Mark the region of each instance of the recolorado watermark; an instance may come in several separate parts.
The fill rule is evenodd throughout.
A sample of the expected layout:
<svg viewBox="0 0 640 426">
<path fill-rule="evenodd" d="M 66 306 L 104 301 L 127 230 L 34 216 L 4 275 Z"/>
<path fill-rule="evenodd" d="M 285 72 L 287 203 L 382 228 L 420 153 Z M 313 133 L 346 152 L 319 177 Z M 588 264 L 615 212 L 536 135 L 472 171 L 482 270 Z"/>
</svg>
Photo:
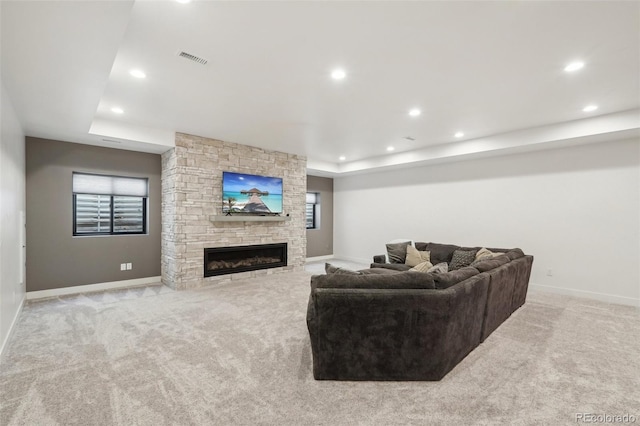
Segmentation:
<svg viewBox="0 0 640 426">
<path fill-rule="evenodd" d="M 627 424 L 632 424 L 637 422 L 638 418 L 636 415 L 628 414 L 618 414 L 614 415 L 608 414 L 582 413 L 576 413 L 576 422 L 579 423 L 606 424 L 614 424 L 618 423 Z"/>
</svg>

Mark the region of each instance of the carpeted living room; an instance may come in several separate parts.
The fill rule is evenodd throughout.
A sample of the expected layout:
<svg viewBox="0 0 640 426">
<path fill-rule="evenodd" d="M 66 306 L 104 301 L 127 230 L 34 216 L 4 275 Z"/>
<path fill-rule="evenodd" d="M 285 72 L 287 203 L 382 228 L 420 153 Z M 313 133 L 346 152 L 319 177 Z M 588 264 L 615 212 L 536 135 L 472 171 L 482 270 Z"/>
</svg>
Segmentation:
<svg viewBox="0 0 640 426">
<path fill-rule="evenodd" d="M 381 2 L 55 1 L 1 2 L 0 275 L 0 424 L 5 425 L 276 425 L 446 425 L 640 423 L 640 63 L 640 2 Z"/>
</svg>

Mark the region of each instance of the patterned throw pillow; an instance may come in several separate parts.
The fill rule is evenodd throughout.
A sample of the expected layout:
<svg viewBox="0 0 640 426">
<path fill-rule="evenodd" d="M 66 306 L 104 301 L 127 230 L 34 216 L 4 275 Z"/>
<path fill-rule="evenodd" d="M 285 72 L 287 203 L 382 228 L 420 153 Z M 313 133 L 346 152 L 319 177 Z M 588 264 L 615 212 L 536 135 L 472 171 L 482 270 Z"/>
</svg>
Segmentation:
<svg viewBox="0 0 640 426">
<path fill-rule="evenodd" d="M 474 262 L 477 251 L 475 250 L 455 250 L 453 254 L 452 259 L 449 265 L 449 271 L 453 271 L 468 266 L 473 262 Z"/>
<path fill-rule="evenodd" d="M 430 251 L 419 251 L 413 246 L 409 245 L 406 249 L 406 258 L 404 263 L 409 266 L 413 267 L 424 262 L 430 262 Z"/>
<path fill-rule="evenodd" d="M 430 268 L 427 272 L 434 273 L 447 273 L 449 269 L 448 270 L 448 265 L 446 262 L 442 262 L 437 264 Z"/>
<path fill-rule="evenodd" d="M 362 275 L 362 273 L 357 271 L 353 271 L 348 269 L 338 267 L 333 265 L 329 263 L 325 263 L 325 270 L 326 274 L 332 274 L 353 275 Z"/>
<path fill-rule="evenodd" d="M 397 243 L 390 243 L 386 244 L 388 258 L 390 263 L 400 263 L 404 264 L 405 262 L 407 251 L 407 247 L 411 244 L 410 240 L 405 242 Z"/>
<path fill-rule="evenodd" d="M 422 272 L 428 272 L 434 267 L 431 262 L 427 261 L 425 261 L 411 268 L 411 271 Z"/>
</svg>

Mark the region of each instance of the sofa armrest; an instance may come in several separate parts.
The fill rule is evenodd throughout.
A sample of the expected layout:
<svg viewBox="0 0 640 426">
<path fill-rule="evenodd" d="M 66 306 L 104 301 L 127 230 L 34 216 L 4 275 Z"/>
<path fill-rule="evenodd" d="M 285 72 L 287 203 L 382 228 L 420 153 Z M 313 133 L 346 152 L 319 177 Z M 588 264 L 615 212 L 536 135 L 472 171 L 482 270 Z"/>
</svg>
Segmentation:
<svg viewBox="0 0 640 426">
<path fill-rule="evenodd" d="M 374 269 L 386 269 L 396 271 L 407 271 L 411 270 L 411 267 L 403 263 L 372 263 L 371 265 L 370 263 L 370 268 Z"/>
<path fill-rule="evenodd" d="M 373 263 L 377 263 L 382 264 L 386 263 L 386 255 L 382 254 L 384 255 L 374 255 L 373 258 Z"/>
</svg>

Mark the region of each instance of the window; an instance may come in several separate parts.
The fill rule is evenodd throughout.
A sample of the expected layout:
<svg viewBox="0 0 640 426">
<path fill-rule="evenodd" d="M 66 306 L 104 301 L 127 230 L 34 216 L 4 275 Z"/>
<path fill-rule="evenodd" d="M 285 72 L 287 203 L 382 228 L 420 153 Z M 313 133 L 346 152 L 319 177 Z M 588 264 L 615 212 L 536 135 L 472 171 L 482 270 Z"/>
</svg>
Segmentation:
<svg viewBox="0 0 640 426">
<path fill-rule="evenodd" d="M 306 193 L 306 229 L 315 229 L 319 228 L 318 224 L 319 208 L 320 194 L 316 193 Z"/>
<path fill-rule="evenodd" d="M 73 173 L 73 236 L 92 235 L 142 234 L 147 232 L 147 213 L 148 179 L 75 173 Z"/>
</svg>

